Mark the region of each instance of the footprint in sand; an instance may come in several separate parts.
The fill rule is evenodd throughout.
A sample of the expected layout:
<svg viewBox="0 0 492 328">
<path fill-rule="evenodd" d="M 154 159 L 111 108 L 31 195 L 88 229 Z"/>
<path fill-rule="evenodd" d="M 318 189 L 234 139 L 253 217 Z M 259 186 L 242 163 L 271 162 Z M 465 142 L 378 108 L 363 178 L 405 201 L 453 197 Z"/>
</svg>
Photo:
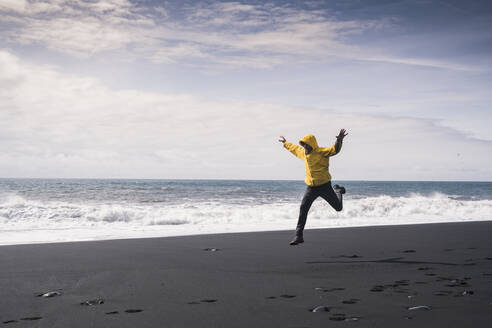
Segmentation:
<svg viewBox="0 0 492 328">
<path fill-rule="evenodd" d="M 40 316 L 36 317 L 27 317 L 21 318 L 18 320 L 27 321 L 34 321 L 42 319 L 42 317 L 38 317 Z M 4 321 L 1 323 L 6 324 L 19 322 L 16 320 L 6 320 L 8 321 Z"/>
<path fill-rule="evenodd" d="M 327 292 L 340 291 L 345 290 L 345 288 L 341 287 L 328 288 L 326 287 L 316 287 L 313 289 L 319 291 L 323 292 Z"/>
<path fill-rule="evenodd" d="M 409 284 L 409 280 L 397 280 L 393 286 L 393 287 L 404 286 L 408 286 Z"/>
<path fill-rule="evenodd" d="M 356 321 L 360 320 L 360 317 L 354 316 L 347 317 L 346 314 L 342 313 L 334 313 L 329 316 L 329 320 L 336 321 Z M 314 308 L 309 310 L 310 312 L 317 313 L 330 312 L 331 308 L 327 306 L 318 306 Z"/>
<path fill-rule="evenodd" d="M 454 293 L 451 291 L 446 290 L 442 291 L 438 291 L 433 293 L 433 295 L 438 296 L 449 296 Z"/>
<path fill-rule="evenodd" d="M 117 314 L 120 312 L 118 311 L 109 311 L 111 312 L 107 312 L 104 314 L 109 315 Z"/>
<path fill-rule="evenodd" d="M 286 299 L 294 298 L 297 296 L 295 295 L 287 294 L 283 294 L 279 296 L 278 297 L 283 298 L 288 298 Z M 270 296 L 266 297 L 266 299 L 277 299 L 277 297 L 277 296 Z"/>
<path fill-rule="evenodd" d="M 139 313 L 144 311 L 141 309 L 128 309 L 123 311 L 126 313 Z M 119 311 L 109 311 L 111 312 L 107 312 L 104 314 L 108 315 L 112 315 L 119 314 Z"/>
<path fill-rule="evenodd" d="M 347 300 L 342 301 L 343 304 L 355 304 L 359 302 L 361 300 L 356 298 L 352 298 Z"/>
<path fill-rule="evenodd" d="M 372 292 L 381 292 L 385 290 L 385 287 L 381 285 L 377 285 L 373 286 L 370 290 Z"/>
<path fill-rule="evenodd" d="M 402 288 L 402 286 L 408 286 L 409 284 L 409 280 L 398 280 L 391 284 L 379 285 L 375 285 L 369 290 L 372 292 L 382 292 L 386 290 L 387 289 L 391 288 L 393 292 L 398 293 L 406 293 L 410 292 L 410 290 L 405 288 Z"/>
<path fill-rule="evenodd" d="M 335 321 L 345 321 L 346 319 L 346 315 L 343 313 L 333 313 L 329 318 L 330 320 Z"/>
<path fill-rule="evenodd" d="M 419 267 L 418 270 L 421 271 L 426 271 L 431 270 L 434 268 L 430 267 Z"/>
<path fill-rule="evenodd" d="M 363 257 L 356 254 L 352 254 L 354 255 L 344 255 L 332 256 L 332 258 L 361 258 Z"/>
<path fill-rule="evenodd" d="M 196 305 L 204 303 L 214 303 L 218 301 L 219 300 L 213 299 L 202 299 L 204 300 L 197 301 L 193 301 L 187 302 L 187 304 L 192 305 Z"/>
<path fill-rule="evenodd" d="M 22 318 L 19 320 L 28 321 L 33 321 L 42 319 L 42 317 L 24 317 L 26 318 Z"/>
<path fill-rule="evenodd" d="M 138 313 L 144 311 L 141 309 L 128 309 L 123 312 L 130 313 Z"/>
<path fill-rule="evenodd" d="M 220 251 L 220 249 L 216 248 L 204 248 L 203 251 L 207 251 L 212 252 Z"/>
<path fill-rule="evenodd" d="M 455 280 L 449 281 L 451 282 L 445 285 L 445 286 L 450 287 L 460 287 L 469 286 L 469 285 L 466 281 L 459 279 Z"/>
</svg>

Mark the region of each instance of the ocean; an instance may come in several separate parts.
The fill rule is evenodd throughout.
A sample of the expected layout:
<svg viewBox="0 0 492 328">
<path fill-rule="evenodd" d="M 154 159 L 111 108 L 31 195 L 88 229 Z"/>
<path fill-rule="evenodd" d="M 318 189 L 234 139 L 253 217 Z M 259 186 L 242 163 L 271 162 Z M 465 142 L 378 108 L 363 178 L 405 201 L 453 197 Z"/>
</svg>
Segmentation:
<svg viewBox="0 0 492 328">
<path fill-rule="evenodd" d="M 152 237 L 235 232 L 281 230 L 294 230 L 305 185 L 302 181 L 190 180 L 130 180 L 94 179 L 0 179 L 0 245 L 127 238 Z M 332 181 L 346 187 L 347 192 L 344 196 L 344 210 L 336 213 L 322 198 L 316 200 L 309 213 L 306 229 L 341 227 L 492 220 L 492 182 L 444 182 Z"/>
</svg>

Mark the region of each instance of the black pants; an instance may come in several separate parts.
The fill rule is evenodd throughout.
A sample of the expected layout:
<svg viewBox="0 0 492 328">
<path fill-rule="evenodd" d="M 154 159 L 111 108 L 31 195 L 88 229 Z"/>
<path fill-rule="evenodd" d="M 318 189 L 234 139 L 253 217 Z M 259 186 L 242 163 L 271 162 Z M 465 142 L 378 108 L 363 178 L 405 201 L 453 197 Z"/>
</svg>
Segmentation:
<svg viewBox="0 0 492 328">
<path fill-rule="evenodd" d="M 341 211 L 343 206 L 342 201 L 342 194 L 338 190 L 336 191 L 331 187 L 331 182 L 327 183 L 319 186 L 313 187 L 308 186 L 306 190 L 303 198 L 301 203 L 299 217 L 297 226 L 296 231 L 296 235 L 301 236 L 303 235 L 303 231 L 306 223 L 308 212 L 314 200 L 320 196 L 325 200 L 337 211 Z"/>
</svg>

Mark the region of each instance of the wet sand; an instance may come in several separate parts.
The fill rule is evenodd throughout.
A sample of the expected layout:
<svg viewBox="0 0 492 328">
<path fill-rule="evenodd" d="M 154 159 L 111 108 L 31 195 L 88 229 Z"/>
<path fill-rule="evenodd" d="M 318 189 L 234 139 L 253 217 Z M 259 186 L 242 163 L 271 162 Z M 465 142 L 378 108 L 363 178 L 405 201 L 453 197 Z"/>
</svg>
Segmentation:
<svg viewBox="0 0 492 328">
<path fill-rule="evenodd" d="M 490 327 L 492 320 L 492 222 L 458 223 L 310 230 L 305 231 L 305 244 L 289 247 L 292 232 L 269 232 L 68 243 L 7 246 L 0 246 L 0 327 L 9 327 L 471 327 Z"/>
</svg>

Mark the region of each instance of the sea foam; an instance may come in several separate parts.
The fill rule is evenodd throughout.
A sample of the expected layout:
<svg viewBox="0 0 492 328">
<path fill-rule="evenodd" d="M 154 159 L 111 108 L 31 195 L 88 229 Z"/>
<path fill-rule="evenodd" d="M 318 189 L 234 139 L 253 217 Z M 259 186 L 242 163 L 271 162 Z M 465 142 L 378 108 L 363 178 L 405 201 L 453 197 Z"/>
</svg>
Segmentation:
<svg viewBox="0 0 492 328">
<path fill-rule="evenodd" d="M 300 201 L 276 202 L 258 204 L 240 204 L 206 201 L 176 204 L 154 203 L 102 202 L 73 202 L 49 200 L 30 200 L 18 195 L 4 195 L 0 196 L 0 244 L 11 244 L 146 237 L 170 236 L 211 233 L 277 230 L 289 230 L 294 228 L 296 224 Z M 491 220 L 492 200 L 462 200 L 443 194 L 435 193 L 431 195 L 412 194 L 398 197 L 383 195 L 372 197 L 345 197 L 343 212 L 336 212 L 321 197 L 315 202 L 310 210 L 306 228 L 319 228 L 447 222 L 474 221 Z"/>
</svg>

